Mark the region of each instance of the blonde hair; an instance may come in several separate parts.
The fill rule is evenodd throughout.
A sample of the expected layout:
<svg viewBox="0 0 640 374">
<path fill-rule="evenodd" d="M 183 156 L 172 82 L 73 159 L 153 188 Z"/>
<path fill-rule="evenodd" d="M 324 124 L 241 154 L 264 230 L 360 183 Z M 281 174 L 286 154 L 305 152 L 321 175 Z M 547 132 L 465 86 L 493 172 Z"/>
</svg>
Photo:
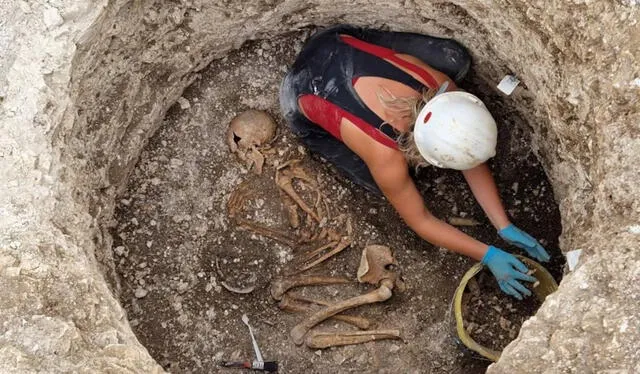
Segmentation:
<svg viewBox="0 0 640 374">
<path fill-rule="evenodd" d="M 394 129 L 399 135 L 397 141 L 399 149 L 402 151 L 408 164 L 416 169 L 429 165 L 419 152 L 415 144 L 413 131 L 416 119 L 420 111 L 425 104 L 435 96 L 436 90 L 428 88 L 423 89 L 420 96 L 406 97 L 397 97 L 384 87 L 381 87 L 386 94 L 386 98 L 379 90 L 376 94 L 383 107 L 392 112 L 400 118 L 408 120 L 409 128 L 407 132 L 401 132 Z M 390 125 L 387 121 L 383 125 Z"/>
</svg>

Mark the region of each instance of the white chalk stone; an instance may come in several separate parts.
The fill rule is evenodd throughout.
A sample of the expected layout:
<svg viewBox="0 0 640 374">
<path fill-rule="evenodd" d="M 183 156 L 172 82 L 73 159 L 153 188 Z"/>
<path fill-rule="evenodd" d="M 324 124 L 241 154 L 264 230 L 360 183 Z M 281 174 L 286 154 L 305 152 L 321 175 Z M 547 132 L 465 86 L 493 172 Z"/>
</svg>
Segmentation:
<svg viewBox="0 0 640 374">
<path fill-rule="evenodd" d="M 135 294 L 134 294 L 136 298 L 144 298 L 148 293 L 148 291 L 146 289 L 142 288 L 138 288 L 135 290 Z"/>
<path fill-rule="evenodd" d="M 177 103 L 178 102 L 181 109 L 184 110 L 189 109 L 191 106 L 190 102 L 185 98 L 183 97 L 181 97 L 177 99 Z"/>
<path fill-rule="evenodd" d="M 567 265 L 570 271 L 572 271 L 576 268 L 579 261 L 580 256 L 583 250 L 579 249 L 575 249 L 577 250 L 573 250 L 566 253 L 566 257 Z"/>
<path fill-rule="evenodd" d="M 64 21 L 59 12 L 57 8 L 51 7 L 47 7 L 43 12 L 43 20 L 47 28 L 50 29 L 62 25 Z"/>
</svg>

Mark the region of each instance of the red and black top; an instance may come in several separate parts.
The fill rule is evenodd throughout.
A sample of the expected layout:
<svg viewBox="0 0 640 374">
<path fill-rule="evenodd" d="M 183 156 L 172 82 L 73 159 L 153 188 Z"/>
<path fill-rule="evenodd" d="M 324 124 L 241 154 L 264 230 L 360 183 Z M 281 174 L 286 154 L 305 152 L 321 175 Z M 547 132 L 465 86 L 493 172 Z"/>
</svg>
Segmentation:
<svg viewBox="0 0 640 374">
<path fill-rule="evenodd" d="M 415 55 L 430 55 L 429 60 L 438 60 L 437 65 L 445 65 L 446 60 L 457 62 L 456 53 L 443 56 L 442 44 L 451 43 L 450 39 L 441 39 L 417 34 L 385 32 L 373 30 L 366 30 L 342 25 L 325 30 L 313 36 L 307 43 L 292 68 L 291 73 L 295 88 L 297 100 L 309 120 L 320 126 L 337 139 L 341 139 L 340 132 L 341 119 L 346 118 L 378 142 L 393 148 L 397 148 L 396 140 L 397 134 L 391 126 L 383 126 L 384 121 L 365 105 L 353 87 L 358 78 L 365 76 L 372 76 L 390 79 L 404 84 L 419 92 L 424 88 L 424 84 L 396 66 L 400 66 L 420 76 L 429 88 L 438 88 L 437 81 L 429 72 L 414 64 L 395 56 L 400 53 Z M 460 60 L 469 61 L 465 54 Z M 449 51 L 460 52 L 459 47 Z"/>
<path fill-rule="evenodd" d="M 354 85 L 358 78 L 368 76 L 386 78 L 405 84 L 418 92 L 425 86 L 397 65 L 418 74 L 431 88 L 436 86 L 435 79 L 423 69 L 396 56 L 396 54 L 407 54 L 415 57 L 448 76 L 457 83 L 466 75 L 471 62 L 469 54 L 464 47 L 454 40 L 438 38 L 425 35 L 357 28 L 349 25 L 339 25 L 324 30 L 314 35 L 308 40 L 283 81 L 280 91 L 280 102 L 283 114 L 292 130 L 311 151 L 333 164 L 351 180 L 373 192 L 381 193 L 371 175 L 366 164 L 341 141 L 340 122 L 345 117 L 380 143 L 397 149 L 397 133 L 390 125 L 383 126 L 384 121 L 368 108 L 355 91 Z M 302 114 L 300 105 L 308 117 Z"/>
</svg>

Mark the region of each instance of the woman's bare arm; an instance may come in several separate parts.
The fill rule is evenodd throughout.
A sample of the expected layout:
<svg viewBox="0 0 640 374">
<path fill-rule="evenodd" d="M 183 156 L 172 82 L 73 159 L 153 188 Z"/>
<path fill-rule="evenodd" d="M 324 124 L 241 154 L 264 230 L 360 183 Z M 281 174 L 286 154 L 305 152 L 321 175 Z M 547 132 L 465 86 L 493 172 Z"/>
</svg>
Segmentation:
<svg viewBox="0 0 640 374">
<path fill-rule="evenodd" d="M 416 187 L 408 172 L 408 167 L 403 155 L 398 152 L 398 157 L 391 159 L 387 158 L 384 163 L 368 165 L 376 182 L 389 201 L 407 224 L 422 238 L 437 246 L 444 247 L 456 252 L 466 255 L 479 261 L 487 251 L 488 246 L 444 222 L 431 214 L 425 206 L 423 199 Z"/>
<path fill-rule="evenodd" d="M 510 222 L 505 211 L 492 175 L 487 165 L 484 163 L 476 167 L 462 172 L 476 199 L 493 225 L 497 230 L 501 230 L 510 224 Z"/>
</svg>

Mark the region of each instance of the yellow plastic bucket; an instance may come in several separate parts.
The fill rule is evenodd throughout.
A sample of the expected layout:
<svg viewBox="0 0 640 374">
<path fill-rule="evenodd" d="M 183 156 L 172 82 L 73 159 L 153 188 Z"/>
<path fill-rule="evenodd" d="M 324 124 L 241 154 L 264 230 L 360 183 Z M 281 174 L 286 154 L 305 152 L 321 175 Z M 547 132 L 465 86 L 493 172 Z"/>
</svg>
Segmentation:
<svg viewBox="0 0 640 374">
<path fill-rule="evenodd" d="M 462 309 L 462 297 L 465 290 L 470 279 L 476 276 L 485 267 L 480 262 L 468 270 L 463 277 L 455 293 L 453 305 L 456 325 L 456 331 L 458 338 L 466 347 L 482 356 L 496 362 L 500 356 L 501 352 L 490 349 L 479 344 L 468 334 L 464 325 Z M 546 297 L 557 290 L 558 286 L 556 282 L 549 272 L 540 264 L 528 258 L 522 256 L 516 255 L 529 269 L 536 270 L 533 276 L 541 283 L 532 290 L 534 294 L 542 303 Z"/>
</svg>

